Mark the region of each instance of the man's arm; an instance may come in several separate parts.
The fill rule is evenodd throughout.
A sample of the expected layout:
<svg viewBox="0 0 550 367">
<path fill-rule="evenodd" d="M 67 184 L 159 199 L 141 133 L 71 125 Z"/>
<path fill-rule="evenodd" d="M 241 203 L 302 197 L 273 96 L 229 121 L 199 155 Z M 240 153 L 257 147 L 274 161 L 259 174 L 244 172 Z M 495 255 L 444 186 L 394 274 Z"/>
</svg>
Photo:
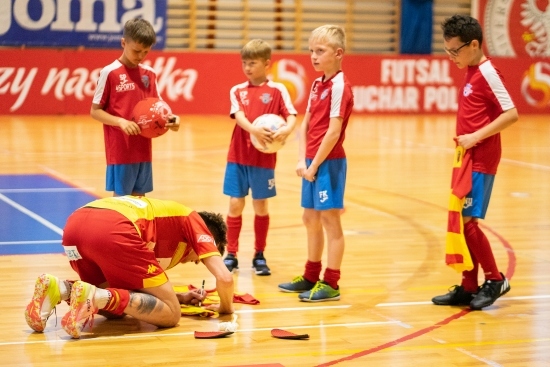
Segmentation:
<svg viewBox="0 0 550 367">
<path fill-rule="evenodd" d="M 220 303 L 218 312 L 222 314 L 230 314 L 234 312 L 233 302 L 234 286 L 234 282 L 232 274 L 228 270 L 220 256 L 211 256 L 203 259 L 202 261 L 208 269 L 214 276 L 216 279 L 216 289 L 220 298 Z"/>
</svg>

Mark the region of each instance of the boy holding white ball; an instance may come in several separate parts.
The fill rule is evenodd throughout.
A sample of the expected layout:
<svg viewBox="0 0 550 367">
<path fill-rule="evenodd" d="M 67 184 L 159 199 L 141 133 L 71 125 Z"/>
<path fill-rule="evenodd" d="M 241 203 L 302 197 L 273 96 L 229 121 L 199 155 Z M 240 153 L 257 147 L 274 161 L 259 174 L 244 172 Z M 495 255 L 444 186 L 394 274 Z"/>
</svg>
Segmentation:
<svg viewBox="0 0 550 367">
<path fill-rule="evenodd" d="M 255 253 L 252 265 L 257 275 L 271 275 L 264 256 L 269 225 L 269 216 L 267 199 L 276 195 L 274 172 L 276 161 L 276 153 L 265 153 L 254 147 L 250 140 L 252 136 L 263 146 L 274 141 L 285 141 L 294 128 L 297 114 L 284 84 L 273 82 L 266 77 L 271 63 L 271 49 L 268 43 L 258 38 L 247 43 L 241 50 L 242 68 L 248 80 L 233 87 L 230 92 L 231 109 L 229 114 L 236 122 L 230 143 L 224 180 L 223 193 L 230 196 L 229 211 L 227 217 L 227 255 L 224 262 L 230 272 L 238 269 L 237 253 L 239 246 L 239 238 L 242 226 L 242 214 L 245 204 L 245 198 L 250 190 L 252 194 L 252 202 L 255 214 L 254 222 L 255 244 Z M 255 119 L 266 114 L 281 115 L 286 121 L 286 126 L 281 127 L 276 132 L 252 124 Z"/>
</svg>

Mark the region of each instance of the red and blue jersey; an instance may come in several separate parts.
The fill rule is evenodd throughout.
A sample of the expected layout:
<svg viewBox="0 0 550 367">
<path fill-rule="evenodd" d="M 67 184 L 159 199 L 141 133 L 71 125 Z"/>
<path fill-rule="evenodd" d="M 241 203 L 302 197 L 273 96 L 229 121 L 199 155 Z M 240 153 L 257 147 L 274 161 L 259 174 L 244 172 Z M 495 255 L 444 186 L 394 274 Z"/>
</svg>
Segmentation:
<svg viewBox="0 0 550 367">
<path fill-rule="evenodd" d="M 461 135 L 473 133 L 492 122 L 502 113 L 515 107 L 513 102 L 504 84 L 503 78 L 500 73 L 494 66 L 491 61 L 488 59 L 478 65 L 468 67 L 464 85 L 459 92 L 456 134 Z M 473 171 L 495 175 L 501 156 L 501 145 L 500 132 L 484 139 L 470 149 Z"/>
<path fill-rule="evenodd" d="M 155 71 L 150 67 L 141 64 L 133 68 L 128 67 L 117 60 L 101 70 L 92 103 L 100 105 L 109 114 L 131 120 L 134 106 L 141 100 L 148 97 L 160 98 L 157 88 L 157 79 Z M 107 164 L 126 164 L 152 161 L 152 146 L 151 139 L 136 135 L 127 135 L 119 127 L 103 124 L 106 156 Z"/>
<path fill-rule="evenodd" d="M 235 86 L 231 89 L 230 94 L 231 108 L 230 115 L 233 119 L 236 112 L 243 111 L 248 120 L 252 123 L 258 117 L 265 114 L 274 114 L 282 116 L 285 120 L 290 115 L 296 115 L 297 113 L 293 105 L 289 94 L 286 88 L 283 84 L 268 80 L 260 85 L 256 86 L 248 82 L 242 83 Z M 251 142 L 249 133 L 236 124 L 232 136 L 227 159 L 230 162 L 250 166 L 274 169 L 276 164 L 276 153 L 267 154 L 261 152 L 254 147 Z"/>
<path fill-rule="evenodd" d="M 340 71 L 329 79 L 324 80 L 324 76 L 318 78 L 314 81 L 310 92 L 307 110 L 310 114 L 309 126 L 307 131 L 306 146 L 306 158 L 312 159 L 314 158 L 329 127 L 330 119 L 334 117 L 340 117 L 343 119 L 340 137 L 332 150 L 326 158 L 328 159 L 346 158 L 343 144 L 345 137 L 345 131 L 353 108 L 354 100 L 351 85 L 342 71 Z"/>
</svg>

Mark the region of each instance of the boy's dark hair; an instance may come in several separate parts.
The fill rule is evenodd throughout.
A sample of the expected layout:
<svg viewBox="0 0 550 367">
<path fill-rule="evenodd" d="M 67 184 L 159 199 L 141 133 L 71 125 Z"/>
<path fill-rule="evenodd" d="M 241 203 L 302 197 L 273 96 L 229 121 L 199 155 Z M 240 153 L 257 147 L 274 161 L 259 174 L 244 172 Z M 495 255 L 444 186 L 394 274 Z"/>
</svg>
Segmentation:
<svg viewBox="0 0 550 367">
<path fill-rule="evenodd" d="M 156 36 L 155 32 L 151 23 L 144 19 L 138 18 L 129 20 L 125 23 L 123 32 L 123 36 L 127 41 L 131 40 L 140 44 L 146 47 L 150 47 L 156 43 Z"/>
<path fill-rule="evenodd" d="M 460 41 L 466 43 L 477 39 L 481 47 L 483 39 L 483 35 L 481 26 L 475 18 L 467 15 L 460 15 L 456 14 L 451 17 L 446 19 L 440 24 L 443 31 L 443 36 L 445 40 L 449 40 L 455 37 L 459 37 Z"/>
<path fill-rule="evenodd" d="M 204 221 L 214 238 L 216 246 L 221 255 L 225 254 L 224 253 L 227 242 L 226 234 L 227 228 L 223 217 L 221 214 L 217 213 L 203 211 L 198 213 Z"/>
</svg>

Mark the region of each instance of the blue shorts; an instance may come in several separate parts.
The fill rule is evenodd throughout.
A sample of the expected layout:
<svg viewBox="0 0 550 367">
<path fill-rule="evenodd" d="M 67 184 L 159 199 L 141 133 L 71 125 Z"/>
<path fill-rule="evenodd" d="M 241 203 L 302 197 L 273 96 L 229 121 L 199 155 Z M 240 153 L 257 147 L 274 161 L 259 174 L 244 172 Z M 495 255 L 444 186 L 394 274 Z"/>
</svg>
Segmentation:
<svg viewBox="0 0 550 367">
<path fill-rule="evenodd" d="M 235 163 L 227 162 L 223 188 L 223 194 L 233 197 L 242 198 L 248 195 L 249 189 L 252 190 L 252 199 L 266 199 L 276 196 L 276 191 L 274 173 L 274 169 L 270 169 L 243 165 Z"/>
<path fill-rule="evenodd" d="M 493 175 L 485 174 L 477 172 L 473 172 L 472 177 L 472 191 L 466 195 L 466 199 L 463 207 L 462 214 L 464 216 L 484 219 L 486 214 L 492 191 L 495 176 Z"/>
<path fill-rule="evenodd" d="M 347 162 L 346 158 L 325 160 L 319 167 L 315 181 L 312 182 L 302 179 L 302 188 L 301 207 L 308 209 L 322 210 L 335 209 L 343 209 L 344 205 L 343 201 L 344 197 L 344 191 L 346 182 Z M 308 168 L 312 161 L 311 159 L 306 159 L 306 164 Z"/>
<path fill-rule="evenodd" d="M 153 190 L 152 166 L 151 162 L 140 162 L 142 163 L 128 164 L 116 164 L 107 166 L 106 181 L 106 191 L 114 191 L 115 194 L 120 196 L 125 195 L 129 195 L 133 193 L 137 193 L 144 194 Z"/>
</svg>

